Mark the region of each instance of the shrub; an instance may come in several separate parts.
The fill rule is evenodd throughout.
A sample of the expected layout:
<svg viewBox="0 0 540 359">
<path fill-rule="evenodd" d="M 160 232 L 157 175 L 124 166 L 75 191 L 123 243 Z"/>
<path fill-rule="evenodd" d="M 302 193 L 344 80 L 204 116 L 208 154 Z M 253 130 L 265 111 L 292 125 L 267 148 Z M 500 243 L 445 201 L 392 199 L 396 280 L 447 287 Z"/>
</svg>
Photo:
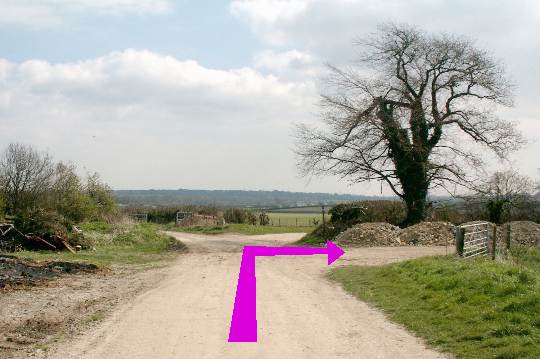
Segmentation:
<svg viewBox="0 0 540 359">
<path fill-rule="evenodd" d="M 112 213 L 116 208 L 116 202 L 111 188 L 101 180 L 99 174 L 95 173 L 88 176 L 86 186 L 86 193 L 90 198 L 96 209 L 97 216 L 98 217 L 94 219 L 99 219 L 108 214 Z"/>
<path fill-rule="evenodd" d="M 252 211 L 248 211 L 247 214 L 247 223 L 251 225 L 256 225 L 257 223 L 257 217 Z"/>
<path fill-rule="evenodd" d="M 340 204 L 333 207 L 329 212 L 331 215 L 331 222 L 339 227 L 345 226 L 348 227 L 358 223 L 371 222 L 387 222 L 394 225 L 399 225 L 404 221 L 406 214 L 406 210 L 404 204 L 400 201 L 379 200 L 375 201 L 363 201 Z"/>
<path fill-rule="evenodd" d="M 229 208 L 223 213 L 224 218 L 227 223 L 232 223 L 243 224 L 247 222 L 248 217 L 247 213 L 249 212 L 247 210 L 238 208 Z"/>
<path fill-rule="evenodd" d="M 71 224 L 63 216 L 52 210 L 48 210 L 41 208 L 35 208 L 33 209 L 17 213 L 14 219 L 14 224 L 18 230 L 25 234 L 30 233 L 44 237 L 49 237 L 56 234 L 63 237 L 67 237 L 69 232 L 68 228 L 71 229 Z"/>
<path fill-rule="evenodd" d="M 261 226 L 265 226 L 269 224 L 270 222 L 269 216 L 265 213 L 260 213 L 259 216 L 259 223 Z"/>
<path fill-rule="evenodd" d="M 173 222 L 176 220 L 176 213 L 179 211 L 173 207 L 161 207 L 149 210 L 143 210 L 136 213 L 147 213 L 148 217 L 147 216 L 148 222 L 155 223 L 161 223 L 161 224 Z"/>
</svg>

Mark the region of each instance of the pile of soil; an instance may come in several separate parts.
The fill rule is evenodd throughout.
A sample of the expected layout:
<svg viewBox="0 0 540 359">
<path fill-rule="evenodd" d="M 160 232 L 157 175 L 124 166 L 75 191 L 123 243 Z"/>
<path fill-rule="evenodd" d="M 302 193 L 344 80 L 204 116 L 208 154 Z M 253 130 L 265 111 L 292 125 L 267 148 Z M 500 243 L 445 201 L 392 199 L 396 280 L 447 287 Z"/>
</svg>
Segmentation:
<svg viewBox="0 0 540 359">
<path fill-rule="evenodd" d="M 540 245 L 540 225 L 534 222 L 530 221 L 516 221 L 510 222 L 511 236 L 511 240 L 518 243 L 529 246 L 532 245 Z"/>
<path fill-rule="evenodd" d="M 392 246 L 421 245 L 423 246 L 438 245 L 451 245 L 455 243 L 454 238 L 454 225 L 447 222 L 423 222 L 404 229 L 398 227 L 384 222 L 377 222 L 375 223 L 362 223 L 354 226 L 339 234 L 336 238 L 336 242 L 340 245 L 353 247 Z"/>
<path fill-rule="evenodd" d="M 71 274 L 83 272 L 88 273 L 96 272 L 99 268 L 92 264 L 67 262 L 55 261 L 40 263 L 28 260 L 21 259 L 14 256 L 0 255 L 0 289 L 4 289 L 22 286 L 33 286 L 55 278 L 63 274 L 67 273 Z"/>
<path fill-rule="evenodd" d="M 400 231 L 399 236 L 399 240 L 406 245 L 422 245 L 426 246 L 433 245 L 447 245 L 454 244 L 455 240 L 454 236 L 455 228 L 453 224 L 448 222 L 422 222 L 406 228 Z"/>
<path fill-rule="evenodd" d="M 362 223 L 354 226 L 339 234 L 336 238 L 336 242 L 340 245 L 352 247 L 388 246 L 398 246 L 403 245 L 398 237 L 400 228 L 391 224 L 382 222 L 376 222 L 374 223 Z"/>
</svg>

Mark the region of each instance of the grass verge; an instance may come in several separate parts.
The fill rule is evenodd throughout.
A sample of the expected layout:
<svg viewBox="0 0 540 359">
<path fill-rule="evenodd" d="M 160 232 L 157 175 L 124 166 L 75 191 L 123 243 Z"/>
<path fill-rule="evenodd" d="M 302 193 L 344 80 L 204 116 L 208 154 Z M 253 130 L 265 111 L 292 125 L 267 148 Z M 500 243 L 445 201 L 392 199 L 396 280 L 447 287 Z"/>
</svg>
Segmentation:
<svg viewBox="0 0 540 359">
<path fill-rule="evenodd" d="M 265 226 L 242 224 L 228 224 L 224 226 L 194 226 L 186 227 L 174 226 L 172 223 L 163 227 L 166 230 L 172 231 L 193 233 L 208 234 L 216 234 L 233 233 L 247 235 L 279 234 L 288 233 L 306 233 L 312 230 L 314 228 L 312 227 L 280 226 L 282 227 L 272 226 Z"/>
<path fill-rule="evenodd" d="M 329 240 L 333 241 L 337 235 L 343 231 L 346 228 L 342 226 L 337 226 L 334 224 L 326 224 L 324 225 L 320 225 L 308 233 L 298 241 L 295 243 L 299 245 L 316 246 L 325 246 L 328 239 Z"/>
<path fill-rule="evenodd" d="M 185 246 L 174 238 L 163 234 L 159 232 L 160 226 L 150 224 L 114 225 L 99 222 L 80 225 L 86 237 L 94 242 L 94 249 L 83 250 L 75 253 L 64 251 L 59 252 L 47 251 L 24 251 L 13 253 L 17 256 L 42 261 L 56 260 L 61 261 L 75 261 L 91 263 L 102 266 L 133 264 L 143 265 L 154 264 L 160 261 L 174 258 L 179 251 L 185 250 Z"/>
<path fill-rule="evenodd" d="M 426 257 L 378 267 L 347 266 L 335 269 L 330 273 L 330 278 L 342 284 L 344 289 L 361 299 L 383 310 L 389 317 L 425 339 L 428 344 L 463 358 L 540 358 L 540 273 L 529 267 L 480 259 L 464 260 L 452 257 Z"/>
</svg>

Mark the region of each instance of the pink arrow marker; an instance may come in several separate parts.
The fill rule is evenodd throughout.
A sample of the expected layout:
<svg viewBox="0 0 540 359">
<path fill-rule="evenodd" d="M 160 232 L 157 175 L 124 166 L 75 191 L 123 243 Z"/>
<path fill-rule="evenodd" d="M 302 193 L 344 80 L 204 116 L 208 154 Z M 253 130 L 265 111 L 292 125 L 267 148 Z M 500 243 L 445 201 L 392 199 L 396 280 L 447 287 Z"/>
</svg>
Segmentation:
<svg viewBox="0 0 540 359">
<path fill-rule="evenodd" d="M 228 342 L 257 342 L 256 298 L 255 256 L 262 256 L 293 255 L 307 255 L 326 254 L 328 257 L 328 265 L 330 265 L 344 254 L 344 250 L 327 240 L 327 246 L 322 248 L 306 247 L 276 247 L 254 246 L 245 246 L 243 251 L 234 306 L 230 328 Z"/>
</svg>

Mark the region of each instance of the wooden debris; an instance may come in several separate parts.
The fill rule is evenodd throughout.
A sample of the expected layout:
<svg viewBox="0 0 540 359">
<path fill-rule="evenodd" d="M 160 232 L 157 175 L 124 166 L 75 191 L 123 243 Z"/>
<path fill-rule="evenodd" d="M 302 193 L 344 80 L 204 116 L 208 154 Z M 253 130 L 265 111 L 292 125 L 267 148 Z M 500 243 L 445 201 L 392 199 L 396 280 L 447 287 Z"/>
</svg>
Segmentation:
<svg viewBox="0 0 540 359">
<path fill-rule="evenodd" d="M 67 250 L 74 254 L 77 251 L 68 243 L 66 239 L 58 235 L 53 235 L 46 239 L 31 233 L 26 235 L 21 232 L 14 227 L 13 224 L 7 223 L 0 223 L 0 250 L 8 251 L 27 250 Z M 82 235 L 82 231 L 77 228 L 77 233 Z"/>
</svg>

